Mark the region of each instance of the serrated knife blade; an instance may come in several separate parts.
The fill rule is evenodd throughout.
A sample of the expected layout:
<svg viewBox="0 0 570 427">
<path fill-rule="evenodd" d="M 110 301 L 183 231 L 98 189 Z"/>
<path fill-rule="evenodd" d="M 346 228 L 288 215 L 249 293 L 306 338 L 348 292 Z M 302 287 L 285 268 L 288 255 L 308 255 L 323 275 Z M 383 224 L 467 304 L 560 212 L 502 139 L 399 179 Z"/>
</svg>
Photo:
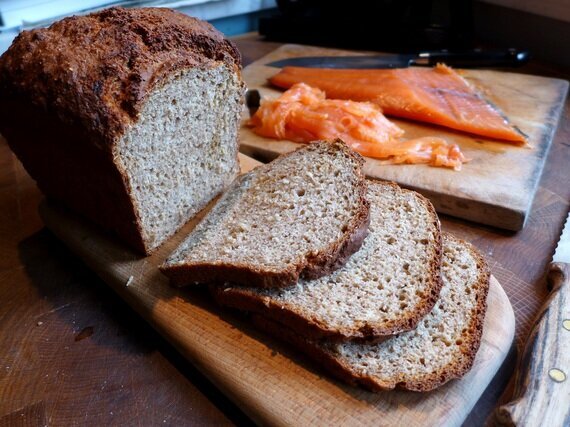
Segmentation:
<svg viewBox="0 0 570 427">
<path fill-rule="evenodd" d="M 556 248 L 553 257 L 553 262 L 570 263 L 570 212 L 568 215 Z"/>
</svg>

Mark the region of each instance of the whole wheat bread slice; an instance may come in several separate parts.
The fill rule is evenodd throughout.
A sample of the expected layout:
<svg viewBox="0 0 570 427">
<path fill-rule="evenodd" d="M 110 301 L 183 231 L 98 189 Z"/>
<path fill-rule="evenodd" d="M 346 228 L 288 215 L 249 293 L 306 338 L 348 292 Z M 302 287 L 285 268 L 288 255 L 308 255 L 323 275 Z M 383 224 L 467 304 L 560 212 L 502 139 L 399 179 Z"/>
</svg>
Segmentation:
<svg viewBox="0 0 570 427">
<path fill-rule="evenodd" d="M 381 340 L 398 333 L 412 329 L 433 307 L 438 297 L 440 289 L 441 236 L 439 220 L 431 203 L 418 193 L 403 189 L 391 182 L 370 181 L 367 197 L 371 204 L 369 233 L 359 251 L 352 256 L 345 266 L 328 276 L 309 281 L 301 280 L 295 286 L 284 289 L 254 289 L 229 283 L 222 286 L 211 286 L 211 291 L 220 304 L 260 314 L 286 325 L 303 336 L 318 339 L 325 337 L 336 340 L 367 339 Z"/>
<path fill-rule="evenodd" d="M 238 178 L 212 210 L 160 268 L 176 285 L 230 281 L 256 287 L 281 287 L 293 285 L 302 277 L 315 278 L 328 274 L 337 269 L 360 247 L 368 231 L 369 205 L 366 199 L 367 183 L 361 170 L 363 158 L 350 150 L 341 140 L 330 142 L 316 142 L 283 156 Z"/>
<path fill-rule="evenodd" d="M 352 385 L 360 385 L 373 391 L 388 390 L 396 388 L 423 392 L 432 390 L 452 379 L 461 377 L 471 368 L 480 343 L 487 304 L 486 299 L 489 286 L 489 271 L 483 259 L 471 245 L 447 235 L 444 239 L 443 260 L 441 272 L 444 283 L 439 301 L 431 312 L 419 324 L 415 330 L 403 333 L 381 343 L 371 344 L 354 342 L 336 343 L 328 341 L 319 342 L 306 339 L 275 321 L 256 315 L 253 319 L 257 326 L 275 336 L 288 341 L 305 352 L 337 377 Z"/>
</svg>

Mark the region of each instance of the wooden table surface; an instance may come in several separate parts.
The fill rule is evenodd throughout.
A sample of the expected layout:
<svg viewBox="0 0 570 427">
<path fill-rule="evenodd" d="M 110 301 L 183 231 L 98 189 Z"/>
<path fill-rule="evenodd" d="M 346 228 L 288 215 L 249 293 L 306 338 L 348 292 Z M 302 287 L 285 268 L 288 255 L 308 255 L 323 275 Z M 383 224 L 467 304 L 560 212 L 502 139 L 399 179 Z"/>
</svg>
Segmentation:
<svg viewBox="0 0 570 427">
<path fill-rule="evenodd" d="M 185 360 L 43 227 L 36 210 L 42 195 L 4 141 L 0 139 L 0 425 L 247 425 L 252 423 L 236 406 Z M 516 339 L 519 346 L 524 342 L 535 315 L 546 295 L 544 272 L 552 254 L 569 207 L 570 193 L 570 117 L 568 100 L 527 225 L 520 233 L 508 232 L 442 216 L 442 228 L 474 243 L 487 256 L 493 272 L 505 289 L 515 310 L 517 325 Z M 516 356 L 515 350 L 478 403 L 465 425 L 483 425 L 499 399 L 508 397 Z M 280 44 L 263 42 L 255 35 L 235 39 L 246 65 L 276 48 Z M 531 62 L 519 72 L 570 79 L 570 71 Z"/>
</svg>

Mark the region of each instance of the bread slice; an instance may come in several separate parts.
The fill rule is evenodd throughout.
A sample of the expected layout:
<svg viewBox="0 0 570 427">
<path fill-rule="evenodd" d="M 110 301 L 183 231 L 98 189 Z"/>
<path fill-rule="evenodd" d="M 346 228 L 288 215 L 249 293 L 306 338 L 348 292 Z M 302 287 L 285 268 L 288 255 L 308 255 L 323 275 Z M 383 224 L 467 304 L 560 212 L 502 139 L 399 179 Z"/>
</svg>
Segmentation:
<svg viewBox="0 0 570 427">
<path fill-rule="evenodd" d="M 149 254 L 233 182 L 239 171 L 237 139 L 244 89 L 241 73 L 241 59 L 236 47 L 210 24 L 167 8 L 124 8 L 116 7 L 87 15 L 68 17 L 50 26 L 22 32 L 0 59 L 0 131 L 32 177 L 45 194 L 113 232 L 139 252 Z"/>
<path fill-rule="evenodd" d="M 280 290 L 253 289 L 229 283 L 221 287 L 211 286 L 214 297 L 223 305 L 258 313 L 283 323 L 301 335 L 316 339 L 326 337 L 337 340 L 383 338 L 412 329 L 432 308 L 438 297 L 441 286 L 440 274 L 441 250 L 440 224 L 434 208 L 427 199 L 415 192 L 403 189 L 393 183 L 372 181 L 369 185 L 367 196 L 371 204 L 369 233 L 360 250 L 351 257 L 344 267 L 325 277 L 315 280 L 301 280 L 293 287 Z"/>
<path fill-rule="evenodd" d="M 317 142 L 285 155 L 244 175 L 237 180 L 207 216 L 160 268 L 175 285 L 230 281 L 256 287 L 281 287 L 295 284 L 300 277 L 316 278 L 330 273 L 346 262 L 347 258 L 361 246 L 368 229 L 369 205 L 366 199 L 366 181 L 361 170 L 363 157 L 351 151 L 341 140 L 331 142 Z"/>
<path fill-rule="evenodd" d="M 465 374 L 471 367 L 479 347 L 487 304 L 486 299 L 489 286 L 489 271 L 483 259 L 472 246 L 451 236 L 444 237 L 443 261 L 441 273 L 444 283 L 439 300 L 433 310 L 419 324 L 415 330 L 404 333 L 378 344 L 359 343 L 355 342 L 335 343 L 328 341 L 319 342 L 305 339 L 298 334 L 274 321 L 257 316 L 254 320 L 258 327 L 292 343 L 304 351 L 332 373 L 349 384 L 362 386 L 373 391 L 386 390 L 397 388 L 422 392 L 429 391 Z"/>
</svg>

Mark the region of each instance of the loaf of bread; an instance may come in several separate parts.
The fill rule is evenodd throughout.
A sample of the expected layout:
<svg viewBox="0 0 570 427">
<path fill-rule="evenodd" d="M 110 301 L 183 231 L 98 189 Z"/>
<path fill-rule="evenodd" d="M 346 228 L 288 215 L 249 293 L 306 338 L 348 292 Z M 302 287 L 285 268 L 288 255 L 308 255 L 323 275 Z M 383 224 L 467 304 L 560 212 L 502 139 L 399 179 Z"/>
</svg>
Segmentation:
<svg viewBox="0 0 570 427">
<path fill-rule="evenodd" d="M 241 77 L 241 59 L 236 47 L 209 24 L 168 9 L 152 8 L 130 9 L 112 8 L 91 15 L 66 18 L 46 28 L 22 32 L 0 60 L 0 132 L 43 192 L 115 233 L 138 251 L 148 254 L 162 243 L 234 180 L 239 170 L 237 136 L 244 86 Z"/>
<path fill-rule="evenodd" d="M 360 385 L 373 391 L 386 390 L 397 388 L 415 391 L 429 391 L 465 374 L 471 368 L 480 344 L 487 304 L 486 299 L 489 287 L 489 271 L 487 265 L 473 246 L 446 234 L 443 246 L 443 261 L 441 271 L 443 282 L 440 298 L 432 311 L 424 317 L 415 329 L 382 342 L 373 344 L 354 342 L 337 343 L 328 341 L 314 341 L 303 337 L 275 321 L 256 315 L 253 320 L 259 327 L 275 336 L 288 341 L 305 352 L 333 374 L 349 384 Z"/>
<path fill-rule="evenodd" d="M 210 286 L 215 298 L 220 304 L 259 314 L 276 320 L 294 330 L 297 334 L 315 339 L 326 338 L 339 341 L 355 339 L 378 340 L 415 328 L 424 316 L 431 311 L 438 298 L 440 289 L 441 238 L 439 221 L 432 205 L 427 199 L 415 192 L 403 189 L 394 183 L 370 181 L 368 187 L 367 197 L 370 203 L 370 220 L 369 233 L 359 251 L 354 254 L 344 266 L 327 276 L 314 280 L 301 280 L 294 286 L 284 289 L 255 289 L 230 283 L 220 286 Z"/>
<path fill-rule="evenodd" d="M 329 274 L 344 264 L 350 255 L 359 249 L 368 231 L 369 205 L 366 199 L 366 181 L 361 170 L 363 160 L 361 156 L 353 152 L 340 140 L 329 142 L 316 142 L 285 155 L 242 176 L 233 184 L 204 219 L 166 261 L 161 269 L 175 285 L 231 281 L 249 286 L 267 288 L 293 286 L 300 277 L 315 278 Z"/>
</svg>

